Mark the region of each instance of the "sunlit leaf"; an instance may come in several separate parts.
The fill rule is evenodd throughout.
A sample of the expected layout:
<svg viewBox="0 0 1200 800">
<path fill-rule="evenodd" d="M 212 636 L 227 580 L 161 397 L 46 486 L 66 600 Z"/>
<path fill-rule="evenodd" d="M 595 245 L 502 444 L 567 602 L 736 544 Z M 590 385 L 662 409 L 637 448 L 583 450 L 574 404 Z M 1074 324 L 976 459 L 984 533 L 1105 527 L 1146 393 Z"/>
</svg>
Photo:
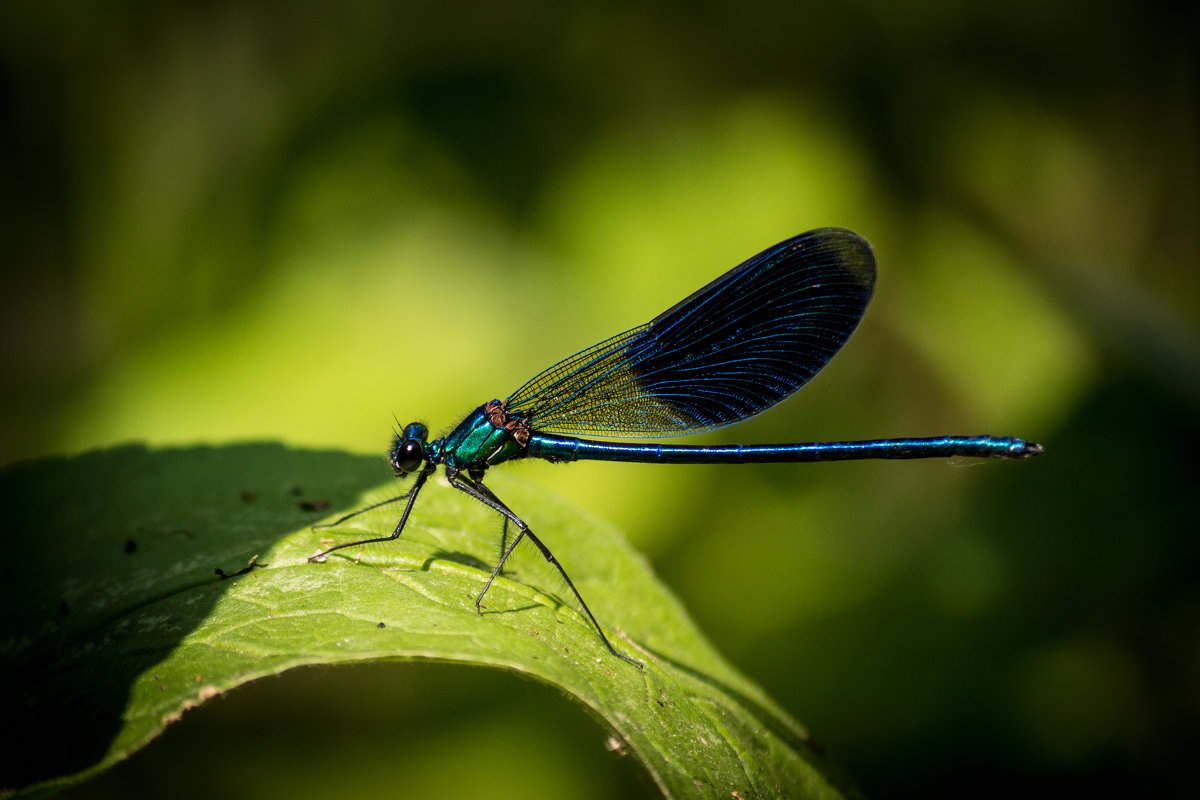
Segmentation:
<svg viewBox="0 0 1200 800">
<path fill-rule="evenodd" d="M 398 510 L 388 505 L 337 529 L 310 529 L 320 514 L 387 496 L 394 486 L 363 493 L 385 470 L 378 460 L 337 453 L 294 452 L 273 444 L 158 451 L 132 447 L 10 467 L 1 479 L 19 547 L 10 551 L 0 588 L 8 622 L 0 643 L 8 686 L 20 689 L 8 719 L 0 773 L 4 792 L 69 783 L 102 770 L 139 749 L 189 708 L 240 685 L 302 665 L 408 660 L 452 661 L 508 669 L 557 687 L 604 722 L 619 744 L 640 760 L 667 795 L 840 797 L 832 773 L 801 727 L 719 657 L 621 534 L 526 485 L 497 475 L 491 486 L 530 521 L 567 568 L 616 647 L 645 663 L 644 671 L 613 657 L 553 583 L 540 583 L 539 570 L 523 567 L 496 580 L 480 616 L 473 603 L 489 571 L 500 527 L 488 511 L 439 481 L 427 486 L 405 535 L 394 542 L 344 550 L 316 565 L 306 561 L 329 536 L 342 541 L 390 532 Z"/>
</svg>

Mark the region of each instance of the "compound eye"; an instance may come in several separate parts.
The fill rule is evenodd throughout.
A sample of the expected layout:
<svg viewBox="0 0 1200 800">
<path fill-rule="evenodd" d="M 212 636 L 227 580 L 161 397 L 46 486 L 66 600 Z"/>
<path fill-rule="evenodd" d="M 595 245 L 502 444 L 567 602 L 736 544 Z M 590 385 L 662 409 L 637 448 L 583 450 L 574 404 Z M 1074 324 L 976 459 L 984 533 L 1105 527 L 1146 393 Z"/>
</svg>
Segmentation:
<svg viewBox="0 0 1200 800">
<path fill-rule="evenodd" d="M 403 475 L 417 471 L 424 460 L 424 443 L 418 439 L 405 439 L 399 443 L 393 451 L 391 458 L 391 464 L 396 474 Z"/>
</svg>

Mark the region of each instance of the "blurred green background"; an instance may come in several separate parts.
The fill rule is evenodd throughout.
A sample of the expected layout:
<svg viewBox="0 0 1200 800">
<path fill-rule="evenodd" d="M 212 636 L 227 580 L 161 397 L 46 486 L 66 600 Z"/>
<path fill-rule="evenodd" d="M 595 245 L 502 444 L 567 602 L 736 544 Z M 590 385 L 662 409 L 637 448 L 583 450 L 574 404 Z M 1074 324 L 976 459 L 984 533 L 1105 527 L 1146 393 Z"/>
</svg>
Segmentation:
<svg viewBox="0 0 1200 800">
<path fill-rule="evenodd" d="M 382 453 L 394 424 L 421 418 L 437 430 L 578 349 L 643 322 L 763 247 L 813 226 L 849 226 L 873 241 L 881 267 L 875 300 L 857 334 L 824 373 L 784 407 L 732 429 L 688 441 L 759 442 L 987 432 L 1041 440 L 1048 454 L 1028 463 L 871 463 L 727 468 L 532 464 L 507 468 L 622 526 L 730 660 L 767 688 L 874 797 L 1044 796 L 1113 790 L 1185 797 L 1200 791 L 1200 554 L 1193 513 L 1200 439 L 1200 322 L 1197 7 L 1192 1 L 753 3 L 410 4 L 361 1 L 345 3 L 7 3 L 0 7 L 0 233 L 3 250 L 0 459 L 4 462 L 137 440 L 158 444 L 279 439 L 291 445 Z M 360 796 L 612 796 L 654 792 L 635 765 L 603 750 L 604 730 L 549 689 L 483 670 L 430 665 L 298 673 L 244 689 L 189 715 L 146 751 L 71 796 L 188 795 L 327 797 L 334 789 Z"/>
</svg>

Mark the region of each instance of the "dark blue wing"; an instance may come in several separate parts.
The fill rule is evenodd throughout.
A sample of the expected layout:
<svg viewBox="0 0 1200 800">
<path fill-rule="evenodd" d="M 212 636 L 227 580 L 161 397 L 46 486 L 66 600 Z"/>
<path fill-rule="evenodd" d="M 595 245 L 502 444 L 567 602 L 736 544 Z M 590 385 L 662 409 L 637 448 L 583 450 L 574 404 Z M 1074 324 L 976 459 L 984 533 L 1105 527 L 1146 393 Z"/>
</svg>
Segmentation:
<svg viewBox="0 0 1200 800">
<path fill-rule="evenodd" d="M 853 333 L 873 292 L 876 264 L 869 244 L 856 233 L 836 227 L 806 232 L 781 243 L 744 262 L 646 324 L 595 345 L 540 373 L 506 400 L 509 413 L 526 419 L 535 430 L 570 435 L 601 433 L 618 436 L 655 437 L 715 429 L 756 415 L 792 394 L 821 370 Z"/>
</svg>

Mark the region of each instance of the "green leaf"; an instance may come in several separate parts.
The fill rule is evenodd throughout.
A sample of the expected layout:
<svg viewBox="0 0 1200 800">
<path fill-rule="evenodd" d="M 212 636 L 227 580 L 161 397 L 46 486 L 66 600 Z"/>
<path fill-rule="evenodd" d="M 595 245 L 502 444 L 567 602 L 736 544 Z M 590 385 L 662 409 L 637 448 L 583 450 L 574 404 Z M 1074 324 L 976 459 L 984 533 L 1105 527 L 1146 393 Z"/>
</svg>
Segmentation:
<svg viewBox="0 0 1200 800">
<path fill-rule="evenodd" d="M 554 580 L 542 581 L 544 561 L 529 554 L 495 582 L 480 616 L 473 606 L 495 556 L 500 526 L 492 512 L 439 480 L 430 480 L 401 539 L 340 552 L 319 565 L 306 562 L 330 538 L 340 542 L 390 533 L 400 509 L 390 504 L 336 528 L 312 530 L 317 508 L 346 509 L 388 497 L 396 484 L 363 492 L 387 472 L 381 460 L 328 452 L 296 452 L 274 444 L 153 451 L 132 447 L 8 467 L 0 475 L 9 532 L 0 588 L 5 616 L 0 643 L 6 687 L 19 690 L 0 745 L 0 796 L 73 782 L 104 769 L 140 748 L 189 708 L 249 681 L 302 665 L 423 659 L 506 668 L 558 687 L 605 722 L 618 742 L 639 758 L 667 796 L 838 797 L 844 789 L 800 726 L 719 656 L 619 532 L 512 478 L 489 473 L 489 485 L 533 526 L 567 569 L 616 648 L 646 663 L 644 671 L 611 656 Z M 713 591 L 737 591 L 733 580 Z"/>
</svg>

